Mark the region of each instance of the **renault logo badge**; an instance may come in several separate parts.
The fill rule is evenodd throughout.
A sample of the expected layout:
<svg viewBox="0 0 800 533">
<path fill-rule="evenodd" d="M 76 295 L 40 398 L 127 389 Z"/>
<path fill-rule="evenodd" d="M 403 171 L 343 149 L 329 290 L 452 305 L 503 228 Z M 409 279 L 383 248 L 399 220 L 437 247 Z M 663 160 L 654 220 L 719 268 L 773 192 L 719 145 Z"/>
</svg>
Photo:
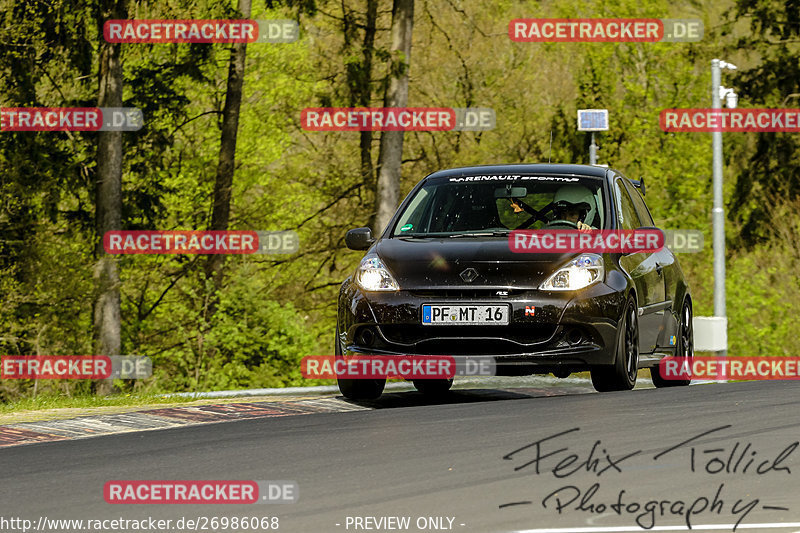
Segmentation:
<svg viewBox="0 0 800 533">
<path fill-rule="evenodd" d="M 473 281 L 478 277 L 478 273 L 475 269 L 470 267 L 461 272 L 460 276 L 465 282 L 469 283 Z"/>
</svg>

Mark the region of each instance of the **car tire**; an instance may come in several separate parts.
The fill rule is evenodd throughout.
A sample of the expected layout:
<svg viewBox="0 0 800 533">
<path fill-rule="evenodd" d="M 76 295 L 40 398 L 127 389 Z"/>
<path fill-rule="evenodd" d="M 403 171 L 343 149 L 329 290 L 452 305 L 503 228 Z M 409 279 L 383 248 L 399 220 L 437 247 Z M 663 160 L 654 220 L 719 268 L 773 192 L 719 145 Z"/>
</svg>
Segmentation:
<svg viewBox="0 0 800 533">
<path fill-rule="evenodd" d="M 453 383 L 453 378 L 448 379 L 419 379 L 413 380 L 413 384 L 418 391 L 428 396 L 440 396 L 446 394 L 450 389 Z"/>
<path fill-rule="evenodd" d="M 380 397 L 385 387 L 386 379 L 355 379 L 339 378 L 337 375 L 337 384 L 342 395 L 346 398 L 352 400 L 372 400 Z M 334 343 L 334 354 L 335 360 L 344 359 L 343 350 L 340 342 L 338 324 L 337 324 Z"/>
<path fill-rule="evenodd" d="M 639 348 L 638 314 L 635 300 L 631 296 L 626 305 L 620 323 L 617 345 L 615 353 L 615 361 L 613 365 L 597 367 L 591 370 L 591 377 L 594 388 L 600 392 L 631 390 L 635 385 L 638 372 Z"/>
<path fill-rule="evenodd" d="M 678 328 L 678 341 L 675 356 L 681 357 L 694 358 L 693 324 L 692 320 L 693 316 L 691 301 L 687 298 L 684 302 L 681 311 L 681 316 Z M 652 381 L 655 387 L 659 388 L 679 386 L 688 386 L 691 382 L 691 378 L 682 380 L 664 379 L 659 372 L 660 365 L 650 369 Z"/>
</svg>

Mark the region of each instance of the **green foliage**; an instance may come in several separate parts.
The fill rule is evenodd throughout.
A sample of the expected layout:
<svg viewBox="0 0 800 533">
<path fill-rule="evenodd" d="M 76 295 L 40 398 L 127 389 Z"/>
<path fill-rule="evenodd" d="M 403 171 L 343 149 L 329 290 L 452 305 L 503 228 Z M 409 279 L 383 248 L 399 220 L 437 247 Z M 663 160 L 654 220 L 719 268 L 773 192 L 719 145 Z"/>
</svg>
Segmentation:
<svg viewBox="0 0 800 533">
<path fill-rule="evenodd" d="M 727 280 L 727 303 L 729 354 L 740 356 L 795 356 L 800 345 L 796 333 L 800 324 L 800 278 L 792 274 L 796 261 L 791 252 L 780 246 L 762 245 L 745 254 L 736 254 L 729 262 Z"/>
<path fill-rule="evenodd" d="M 789 94 L 800 92 L 795 3 L 743 0 L 712 3 L 625 0 L 542 2 L 417 0 L 410 68 L 409 106 L 490 107 L 496 111 L 497 128 L 483 132 L 410 132 L 405 135 L 402 196 L 424 175 L 444 167 L 489 163 L 588 162 L 589 135 L 575 132 L 576 109 L 602 106 L 610 110 L 611 130 L 597 135 L 600 162 L 647 181 L 647 199 L 657 223 L 665 228 L 702 229 L 707 249 L 680 257 L 692 287 L 696 315 L 711 315 L 711 135 L 661 132 L 657 116 L 663 108 L 709 107 L 710 58 L 723 57 L 740 65 L 740 75 L 727 73 L 723 83 L 738 87 L 741 105 L 752 107 L 795 105 Z M 369 223 L 374 211 L 374 176 L 362 175 L 362 141 L 375 169 L 380 134 L 304 132 L 298 124 L 301 109 L 316 106 L 382 105 L 384 85 L 391 68 L 391 2 L 377 2 L 373 48 L 363 49 L 369 18 L 366 1 L 320 1 L 254 2 L 252 19 L 293 18 L 301 22 L 300 40 L 293 44 L 248 44 L 232 200 L 231 229 L 298 230 L 301 249 L 296 255 L 227 257 L 216 312 L 208 312 L 214 295 L 203 274 L 204 256 L 120 256 L 123 353 L 151 356 L 155 364 L 152 379 L 116 384 L 123 392 L 162 392 L 308 384 L 299 376 L 299 360 L 306 355 L 330 353 L 338 285 L 353 269 L 361 254 L 343 249 L 344 231 Z M 88 354 L 91 347 L 93 284 L 95 133 L 18 133 L 2 132 L 0 146 L 0 354 Z M 229 45 L 124 45 L 124 105 L 142 108 L 147 126 L 124 134 L 123 221 L 124 229 L 205 229 L 209 222 L 230 51 Z M 793 354 L 800 304 L 793 228 L 775 220 L 797 221 L 799 146 L 792 134 L 725 134 L 725 197 L 728 204 L 730 353 L 740 355 Z M 97 2 L 0 0 L 0 106 L 89 106 L 97 102 Z M 706 37 L 699 43 L 515 43 L 505 34 L 510 19 L 534 17 L 609 17 L 702 18 Z M 167 0 L 135 3 L 136 18 L 234 18 L 235 2 Z M 87 384 L 2 382 L 0 398 L 88 392 Z"/>
<path fill-rule="evenodd" d="M 173 322 L 176 328 L 171 338 L 179 344 L 174 348 L 152 356 L 157 390 L 218 390 L 272 387 L 304 384 L 300 375 L 300 359 L 315 352 L 316 344 L 313 328 L 308 324 L 309 316 L 295 309 L 292 304 L 282 305 L 274 301 L 262 299 L 267 293 L 255 278 L 247 274 L 247 270 L 252 270 L 252 266 L 238 269 L 237 283 L 228 286 L 221 299 L 213 320 L 199 332 L 177 320 Z M 169 305 L 152 321 L 157 325 L 169 324 Z"/>
<path fill-rule="evenodd" d="M 745 52 L 746 67 L 731 78 L 740 92 L 740 104 L 745 107 L 800 108 L 798 99 L 800 92 L 800 20 L 798 16 L 799 5 L 796 1 L 737 0 L 733 14 L 749 23 L 750 32 L 738 37 L 738 47 Z M 735 185 L 731 199 L 732 218 L 741 228 L 741 245 L 748 246 L 769 241 L 769 199 L 778 194 L 792 201 L 800 196 L 800 181 L 796 169 L 800 161 L 800 146 L 795 133 L 758 133 L 754 140 L 737 151 L 734 156 L 740 164 L 734 167 Z"/>
</svg>

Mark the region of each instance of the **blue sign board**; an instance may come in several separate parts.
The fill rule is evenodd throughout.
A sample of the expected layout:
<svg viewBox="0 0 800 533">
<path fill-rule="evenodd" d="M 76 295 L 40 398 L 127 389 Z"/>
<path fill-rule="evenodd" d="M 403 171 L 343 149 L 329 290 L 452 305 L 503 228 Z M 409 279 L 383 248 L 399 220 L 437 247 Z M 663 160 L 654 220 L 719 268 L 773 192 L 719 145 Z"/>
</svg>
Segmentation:
<svg viewBox="0 0 800 533">
<path fill-rule="evenodd" d="M 578 131 L 605 131 L 609 129 L 608 122 L 608 109 L 583 109 L 578 111 Z"/>
</svg>

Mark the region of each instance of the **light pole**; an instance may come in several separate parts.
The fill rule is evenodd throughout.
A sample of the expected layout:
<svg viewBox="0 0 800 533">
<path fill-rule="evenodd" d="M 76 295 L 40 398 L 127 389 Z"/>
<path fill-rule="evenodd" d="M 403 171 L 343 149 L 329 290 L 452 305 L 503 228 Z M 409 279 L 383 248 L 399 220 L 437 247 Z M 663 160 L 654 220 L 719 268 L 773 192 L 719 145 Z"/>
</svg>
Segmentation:
<svg viewBox="0 0 800 533">
<path fill-rule="evenodd" d="M 723 318 L 727 330 L 725 282 L 726 271 L 725 260 L 725 239 L 723 197 L 722 163 L 722 131 L 713 131 L 712 136 L 713 162 L 713 201 L 712 216 L 713 250 L 714 292 L 714 316 Z M 730 108 L 736 106 L 736 94 L 731 90 L 727 90 L 721 86 L 721 69 L 735 70 L 737 66 L 714 58 L 711 62 L 712 72 L 712 109 L 721 109 L 721 96 L 725 96 Z M 727 343 L 726 348 L 717 353 L 724 358 L 727 354 Z"/>
</svg>

